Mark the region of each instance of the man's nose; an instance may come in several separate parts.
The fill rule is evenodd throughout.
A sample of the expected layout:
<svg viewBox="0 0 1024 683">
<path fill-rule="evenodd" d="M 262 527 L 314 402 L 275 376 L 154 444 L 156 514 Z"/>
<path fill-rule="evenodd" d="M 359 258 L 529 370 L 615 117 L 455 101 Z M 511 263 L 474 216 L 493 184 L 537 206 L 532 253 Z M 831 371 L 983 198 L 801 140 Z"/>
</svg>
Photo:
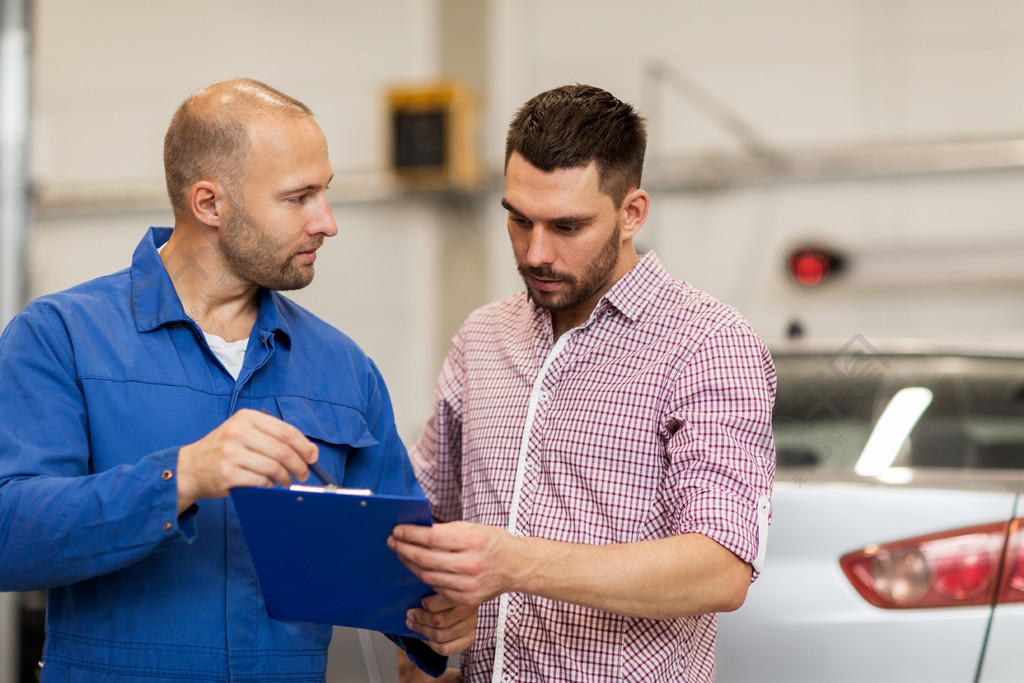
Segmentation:
<svg viewBox="0 0 1024 683">
<path fill-rule="evenodd" d="M 540 225 L 535 225 L 529 233 L 526 257 L 527 264 L 532 267 L 537 267 L 551 264 L 554 259 L 554 252 L 552 240 L 545 227 Z"/>
<path fill-rule="evenodd" d="M 325 196 L 321 195 L 318 202 L 317 213 L 311 226 L 311 232 L 315 234 L 322 234 L 328 237 L 336 235 L 338 231 L 338 227 L 329 202 Z"/>
</svg>

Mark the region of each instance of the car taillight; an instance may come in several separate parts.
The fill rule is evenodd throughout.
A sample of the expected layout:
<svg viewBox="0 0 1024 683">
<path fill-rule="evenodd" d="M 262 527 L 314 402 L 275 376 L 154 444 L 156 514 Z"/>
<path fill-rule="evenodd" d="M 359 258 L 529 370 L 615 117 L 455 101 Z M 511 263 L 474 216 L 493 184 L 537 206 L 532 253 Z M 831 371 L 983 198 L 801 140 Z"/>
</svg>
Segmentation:
<svg viewBox="0 0 1024 683">
<path fill-rule="evenodd" d="M 892 609 L 993 604 L 997 598 L 1001 602 L 1024 602 L 1024 520 L 1019 519 L 1009 523 L 999 523 L 970 527 L 871 546 L 844 556 L 840 559 L 841 568 L 859 594 L 873 606 Z"/>
</svg>

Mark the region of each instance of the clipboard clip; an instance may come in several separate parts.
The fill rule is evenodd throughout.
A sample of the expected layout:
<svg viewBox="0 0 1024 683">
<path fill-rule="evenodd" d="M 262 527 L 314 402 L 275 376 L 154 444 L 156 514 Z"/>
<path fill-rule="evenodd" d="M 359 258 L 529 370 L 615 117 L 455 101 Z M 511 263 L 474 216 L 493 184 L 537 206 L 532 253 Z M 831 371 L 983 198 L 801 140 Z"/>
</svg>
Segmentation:
<svg viewBox="0 0 1024 683">
<path fill-rule="evenodd" d="M 289 487 L 290 491 L 322 493 L 321 492 L 366 496 L 372 495 L 372 490 L 368 489 L 352 488 L 346 488 L 340 487 L 337 483 L 324 469 L 319 463 L 313 463 L 309 465 L 309 469 L 319 478 L 323 485 L 317 486 L 306 484 L 294 484 Z"/>
<path fill-rule="evenodd" d="M 322 486 L 294 484 L 289 487 L 289 491 L 299 492 L 320 493 L 334 493 L 344 495 L 369 496 L 373 493 L 371 489 L 345 488 L 334 485 Z"/>
</svg>

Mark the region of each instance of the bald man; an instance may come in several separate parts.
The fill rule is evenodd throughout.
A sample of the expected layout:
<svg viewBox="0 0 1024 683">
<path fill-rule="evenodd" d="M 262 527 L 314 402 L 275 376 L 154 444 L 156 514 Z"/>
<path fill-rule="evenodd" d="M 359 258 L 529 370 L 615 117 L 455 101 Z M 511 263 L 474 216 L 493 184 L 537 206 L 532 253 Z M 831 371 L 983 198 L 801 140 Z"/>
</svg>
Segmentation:
<svg viewBox="0 0 1024 683">
<path fill-rule="evenodd" d="M 324 681 L 331 627 L 269 618 L 236 515 L 226 498 L 233 487 L 288 485 L 305 479 L 315 461 L 343 485 L 422 497 L 396 429 L 388 393 L 377 367 L 350 339 L 279 293 L 310 284 L 320 246 L 338 231 L 325 194 L 333 174 L 323 133 L 306 105 L 260 82 L 244 79 L 215 84 L 188 98 L 175 113 L 165 137 L 164 162 L 174 228 L 150 228 L 135 251 L 129 268 L 32 302 L 3 330 L 0 348 L 0 590 L 47 590 L 47 629 L 40 680 L 85 682 L 199 680 Z M 433 595 L 412 619 L 429 641 L 395 638 L 425 671 L 441 673 L 447 656 L 471 642 L 476 612 Z"/>
</svg>

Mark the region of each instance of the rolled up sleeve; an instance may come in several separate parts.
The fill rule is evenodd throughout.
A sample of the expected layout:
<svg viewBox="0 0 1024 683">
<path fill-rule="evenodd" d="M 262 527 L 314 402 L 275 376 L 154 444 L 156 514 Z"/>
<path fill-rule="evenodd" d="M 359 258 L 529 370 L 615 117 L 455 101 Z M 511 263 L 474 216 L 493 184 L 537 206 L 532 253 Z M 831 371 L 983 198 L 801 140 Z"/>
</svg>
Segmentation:
<svg viewBox="0 0 1024 683">
<path fill-rule="evenodd" d="M 709 537 L 753 565 L 755 578 L 761 569 L 770 518 L 770 502 L 775 463 L 771 416 L 775 393 L 775 372 L 770 356 L 761 341 L 745 326 L 731 326 L 708 338 L 692 357 L 676 387 L 673 408 L 668 417 L 668 453 L 671 459 L 671 474 L 677 482 L 681 501 L 677 533 L 697 533 Z"/>
</svg>

